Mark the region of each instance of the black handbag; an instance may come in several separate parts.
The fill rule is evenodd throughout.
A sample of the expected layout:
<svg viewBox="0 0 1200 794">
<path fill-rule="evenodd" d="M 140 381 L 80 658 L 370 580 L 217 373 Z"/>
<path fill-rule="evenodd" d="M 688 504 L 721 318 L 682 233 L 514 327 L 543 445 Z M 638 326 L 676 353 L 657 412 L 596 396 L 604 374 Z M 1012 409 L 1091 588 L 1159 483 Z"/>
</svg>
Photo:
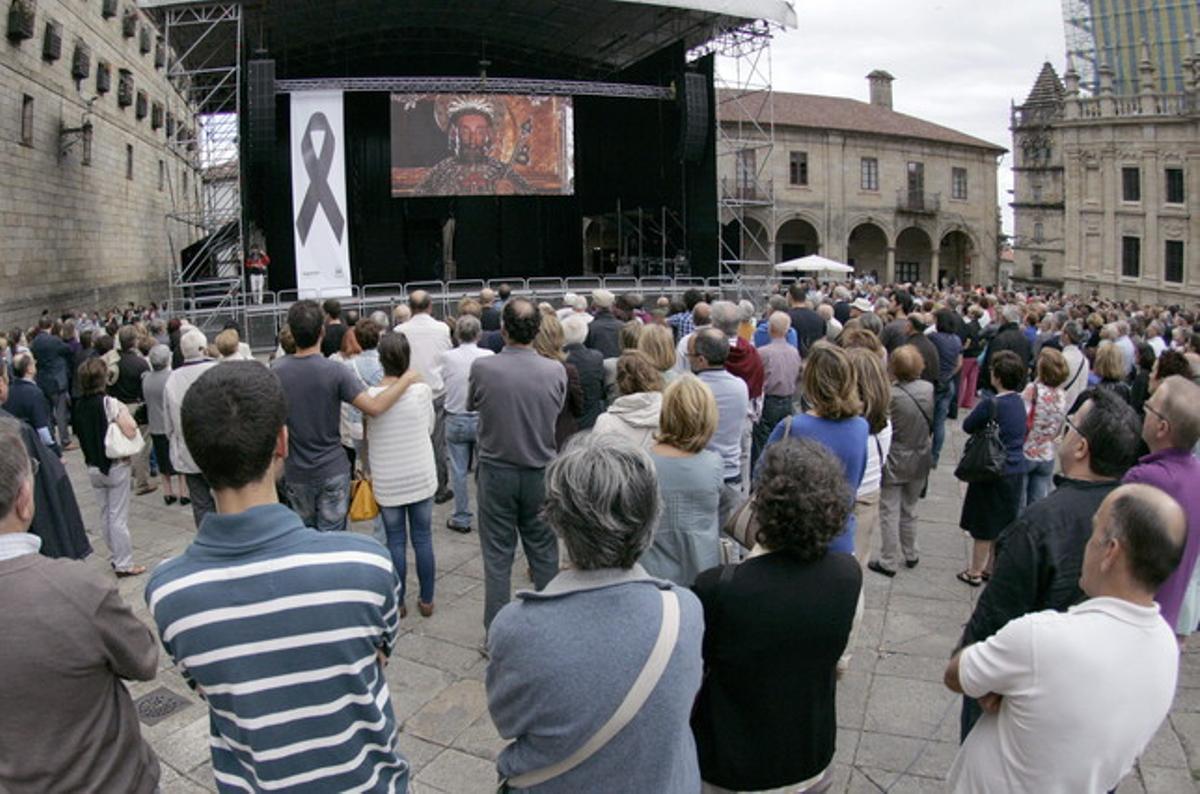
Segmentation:
<svg viewBox="0 0 1200 794">
<path fill-rule="evenodd" d="M 988 420 L 983 427 L 971 434 L 965 445 L 962 457 L 953 473 L 958 480 L 969 483 L 996 481 L 1002 476 L 1005 468 L 1007 453 L 1000 435 L 1000 429 L 996 419 L 996 404 L 994 398 L 990 400 Z"/>
</svg>

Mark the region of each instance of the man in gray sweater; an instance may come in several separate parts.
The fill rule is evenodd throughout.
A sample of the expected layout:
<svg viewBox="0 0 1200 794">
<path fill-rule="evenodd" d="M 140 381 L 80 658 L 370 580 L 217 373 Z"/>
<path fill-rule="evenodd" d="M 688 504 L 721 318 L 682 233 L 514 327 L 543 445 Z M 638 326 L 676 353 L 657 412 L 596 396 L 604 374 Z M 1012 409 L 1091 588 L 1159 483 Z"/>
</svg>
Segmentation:
<svg viewBox="0 0 1200 794">
<path fill-rule="evenodd" d="M 500 354 L 476 360 L 471 367 L 467 410 L 479 412 L 477 489 L 479 508 L 479 530 L 485 574 L 485 629 L 511 597 L 511 571 L 518 534 L 523 545 L 536 589 L 541 590 L 558 572 L 557 540 L 537 515 L 543 499 L 543 470 L 556 457 L 555 424 L 566 397 L 567 373 L 561 362 L 540 356 L 530 347 L 540 328 L 541 315 L 529 300 L 518 298 L 505 302 L 502 317 L 505 346 Z"/>
</svg>

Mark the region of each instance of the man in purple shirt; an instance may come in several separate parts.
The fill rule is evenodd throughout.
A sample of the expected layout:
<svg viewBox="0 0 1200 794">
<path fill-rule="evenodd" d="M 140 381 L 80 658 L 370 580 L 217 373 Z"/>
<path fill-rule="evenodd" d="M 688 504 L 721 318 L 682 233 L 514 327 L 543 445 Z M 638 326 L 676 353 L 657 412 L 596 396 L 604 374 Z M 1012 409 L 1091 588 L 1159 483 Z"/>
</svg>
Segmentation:
<svg viewBox="0 0 1200 794">
<path fill-rule="evenodd" d="M 1157 591 L 1154 599 L 1160 604 L 1163 617 L 1180 637 L 1187 636 L 1196 629 L 1195 625 L 1177 626 L 1181 606 L 1200 553 L 1200 468 L 1200 460 L 1193 456 L 1192 449 L 1200 439 L 1200 386 L 1176 374 L 1164 380 L 1145 403 L 1142 436 L 1150 451 L 1124 476 L 1123 483 L 1143 483 L 1156 486 L 1174 498 L 1183 509 L 1187 519 L 1188 530 L 1184 555 L 1179 565 Z"/>
<path fill-rule="evenodd" d="M 751 459 L 752 468 L 760 455 L 771 432 L 781 419 L 793 413 L 793 398 L 801 366 L 801 359 L 796 347 L 787 340 L 791 330 L 791 317 L 784 311 L 775 311 L 767 321 L 770 343 L 757 348 L 764 367 L 763 406 L 760 420 L 754 425 Z"/>
</svg>

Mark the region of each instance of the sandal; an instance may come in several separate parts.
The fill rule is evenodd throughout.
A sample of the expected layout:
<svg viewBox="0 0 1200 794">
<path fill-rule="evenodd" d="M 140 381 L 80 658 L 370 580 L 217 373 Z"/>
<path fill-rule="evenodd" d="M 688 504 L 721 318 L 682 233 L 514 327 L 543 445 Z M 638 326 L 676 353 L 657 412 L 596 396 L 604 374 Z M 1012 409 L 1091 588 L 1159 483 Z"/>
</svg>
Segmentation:
<svg viewBox="0 0 1200 794">
<path fill-rule="evenodd" d="M 983 580 L 981 576 L 972 574 L 968 571 L 965 570 L 958 573 L 956 577 L 959 581 L 974 587 L 979 587 L 983 584 Z"/>
<path fill-rule="evenodd" d="M 115 575 L 118 577 L 129 577 L 143 575 L 147 570 L 145 566 L 137 565 L 128 569 L 120 570 L 115 570 Z"/>
<path fill-rule="evenodd" d="M 989 582 L 991 577 L 991 572 L 986 570 L 980 573 L 980 578 L 985 582 Z"/>
</svg>

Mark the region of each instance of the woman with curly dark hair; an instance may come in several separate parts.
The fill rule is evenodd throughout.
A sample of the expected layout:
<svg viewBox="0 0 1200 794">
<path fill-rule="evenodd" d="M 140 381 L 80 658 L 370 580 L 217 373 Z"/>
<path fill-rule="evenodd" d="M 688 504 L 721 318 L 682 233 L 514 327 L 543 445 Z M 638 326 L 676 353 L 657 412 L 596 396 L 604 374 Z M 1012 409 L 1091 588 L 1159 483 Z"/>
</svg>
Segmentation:
<svg viewBox="0 0 1200 794">
<path fill-rule="evenodd" d="M 819 442 L 802 437 L 769 445 L 761 458 L 755 493 L 758 527 L 757 543 L 743 564 L 713 568 L 699 575 L 693 587 L 704 608 L 705 626 L 703 648 L 706 675 L 691 718 L 705 792 L 756 791 L 785 787 L 790 792 L 818 791 L 828 784 L 836 741 L 836 682 L 839 661 L 846 650 L 861 593 L 862 570 L 851 554 L 832 551 L 829 545 L 843 531 L 853 496 L 837 456 Z"/>
</svg>

